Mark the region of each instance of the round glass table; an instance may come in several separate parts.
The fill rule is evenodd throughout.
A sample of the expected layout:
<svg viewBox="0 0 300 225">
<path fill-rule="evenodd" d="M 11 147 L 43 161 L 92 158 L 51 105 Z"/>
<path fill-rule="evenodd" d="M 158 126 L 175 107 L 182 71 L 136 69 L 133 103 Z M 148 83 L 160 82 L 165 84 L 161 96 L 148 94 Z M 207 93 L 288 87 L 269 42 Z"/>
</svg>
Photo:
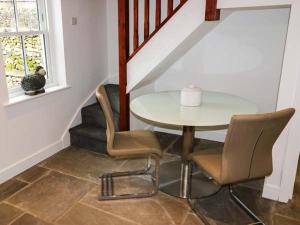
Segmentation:
<svg viewBox="0 0 300 225">
<path fill-rule="evenodd" d="M 193 146 L 196 128 L 202 130 L 211 130 L 226 129 L 233 115 L 248 114 L 253 114 L 257 113 L 258 109 L 256 105 L 240 97 L 218 92 L 204 91 L 202 95 L 202 102 L 200 106 L 196 107 L 189 107 L 181 106 L 180 101 L 180 91 L 167 91 L 165 92 L 160 92 L 143 95 L 136 98 L 130 103 L 130 108 L 133 114 L 143 119 L 157 123 L 156 125 L 159 126 L 159 124 L 170 125 L 182 128 L 183 132 L 182 137 L 182 149 L 180 162 L 172 162 L 161 165 L 161 181 L 160 190 L 166 193 L 178 197 L 187 198 L 188 190 L 189 167 L 187 157 L 193 150 Z M 204 181 L 200 171 L 196 171 L 193 175 L 192 186 L 194 190 L 191 192 L 203 192 L 195 194 L 198 196 L 210 194 L 216 190 L 215 185 L 210 186 L 211 182 Z"/>
</svg>

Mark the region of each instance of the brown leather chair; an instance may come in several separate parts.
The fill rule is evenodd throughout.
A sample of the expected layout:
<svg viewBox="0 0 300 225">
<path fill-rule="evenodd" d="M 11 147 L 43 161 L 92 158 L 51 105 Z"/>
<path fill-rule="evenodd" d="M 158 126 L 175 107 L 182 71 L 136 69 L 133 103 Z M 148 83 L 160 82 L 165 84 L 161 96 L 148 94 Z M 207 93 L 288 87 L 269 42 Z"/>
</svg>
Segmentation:
<svg viewBox="0 0 300 225">
<path fill-rule="evenodd" d="M 216 182 L 221 186 L 228 185 L 230 195 L 236 203 L 252 217 L 258 223 L 263 224 L 263 222 L 251 211 L 245 205 L 234 193 L 231 184 L 242 182 L 254 179 L 263 178 L 271 174 L 273 169 L 272 164 L 272 149 L 275 142 L 295 112 L 295 109 L 291 108 L 277 112 L 253 115 L 243 115 L 233 116 L 230 124 L 223 148 L 208 150 L 192 153 L 188 158 L 194 162 L 212 178 Z"/>
<path fill-rule="evenodd" d="M 159 160 L 162 155 L 161 147 L 154 133 L 150 131 L 142 130 L 120 132 L 116 132 L 111 106 L 106 93 L 104 86 L 100 85 L 97 89 L 96 94 L 98 100 L 101 106 L 105 116 L 107 124 L 107 128 L 106 132 L 107 136 L 107 151 L 110 156 L 121 158 L 148 158 L 148 165 L 144 170 L 136 171 L 108 173 L 101 176 L 101 193 L 100 200 L 108 200 L 121 199 L 136 198 L 149 197 L 154 195 L 158 192 L 159 182 Z M 119 195 L 115 195 L 114 190 L 113 179 L 114 177 L 133 176 L 135 175 L 150 175 L 153 182 L 153 190 L 149 193 L 138 193 Z M 151 168 L 151 158 L 153 158 L 155 162 L 155 168 L 154 175 L 150 172 Z"/>
</svg>

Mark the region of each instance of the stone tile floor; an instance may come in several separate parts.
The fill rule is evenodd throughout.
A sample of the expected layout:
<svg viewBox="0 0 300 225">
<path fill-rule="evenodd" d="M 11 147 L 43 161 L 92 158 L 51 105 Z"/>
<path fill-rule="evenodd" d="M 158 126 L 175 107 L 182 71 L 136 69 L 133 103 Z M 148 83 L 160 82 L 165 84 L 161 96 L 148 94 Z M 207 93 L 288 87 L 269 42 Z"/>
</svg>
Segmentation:
<svg viewBox="0 0 300 225">
<path fill-rule="evenodd" d="M 114 160 L 107 156 L 74 147 L 66 149 L 10 180 L 0 186 L 0 225 L 45 225 L 50 224 L 69 225 L 200 225 L 204 224 L 190 208 L 186 200 L 172 197 L 161 192 L 155 197 L 143 199 L 98 202 L 99 188 L 97 177 L 102 173 L 113 170 L 124 170 L 141 168 L 145 164 L 145 160 Z M 237 192 L 250 208 L 263 218 L 266 224 L 275 225 L 293 225 L 300 224 L 300 175 L 296 183 L 294 199 L 287 204 L 281 204 L 260 198 L 261 180 L 240 185 L 236 187 Z M 194 206 L 198 214 L 202 215 L 212 225 L 238 224 L 250 224 L 251 220 L 229 200 L 228 193 L 224 188 L 212 199 L 194 201 Z M 161 163 L 178 159 L 181 143 L 180 137 L 173 135 L 158 133 L 158 137 L 164 150 L 165 155 Z M 149 187 L 146 179 L 142 178 L 122 179 L 117 181 L 117 192 L 123 192 L 143 190 Z M 196 150 L 220 146 L 219 142 L 196 141 Z"/>
</svg>

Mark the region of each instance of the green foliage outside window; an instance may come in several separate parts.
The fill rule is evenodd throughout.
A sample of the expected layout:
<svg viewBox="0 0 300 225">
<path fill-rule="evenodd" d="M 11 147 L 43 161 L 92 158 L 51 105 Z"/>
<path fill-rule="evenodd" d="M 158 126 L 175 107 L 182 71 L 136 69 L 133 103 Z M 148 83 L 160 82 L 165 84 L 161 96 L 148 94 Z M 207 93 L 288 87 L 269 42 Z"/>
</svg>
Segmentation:
<svg viewBox="0 0 300 225">
<path fill-rule="evenodd" d="M 34 73 L 37 66 L 41 66 L 46 67 L 45 63 L 44 34 L 30 34 L 33 32 L 40 32 L 38 13 L 37 0 L 18 0 L 12 1 L 0 0 L 0 41 L 2 48 L 2 53 L 5 63 L 5 69 L 8 87 L 9 88 L 19 86 L 21 80 L 24 75 Z M 14 6 L 15 3 L 16 9 Z"/>
<path fill-rule="evenodd" d="M 5 67 L 7 73 L 13 72 L 21 75 L 25 69 L 23 63 L 23 57 L 22 48 L 21 44 L 20 37 L 14 36 L 8 37 L 0 37 L 0 41 L 2 45 L 2 51 L 4 56 L 5 62 Z M 34 72 L 37 66 L 41 65 L 43 59 L 42 54 L 42 48 L 41 37 L 37 35 L 33 36 L 25 36 L 24 43 L 26 51 L 27 65 L 29 72 Z"/>
</svg>

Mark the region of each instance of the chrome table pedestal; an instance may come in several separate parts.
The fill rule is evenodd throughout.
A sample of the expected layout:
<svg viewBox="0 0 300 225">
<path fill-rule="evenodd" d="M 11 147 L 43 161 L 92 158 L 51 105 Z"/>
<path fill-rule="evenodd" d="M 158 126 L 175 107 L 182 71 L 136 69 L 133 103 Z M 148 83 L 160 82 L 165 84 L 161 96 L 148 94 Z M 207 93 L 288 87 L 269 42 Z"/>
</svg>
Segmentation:
<svg viewBox="0 0 300 225">
<path fill-rule="evenodd" d="M 183 129 L 183 138 L 182 155 L 180 161 L 174 161 L 165 163 L 161 165 L 160 172 L 160 190 L 163 192 L 176 197 L 184 198 L 188 198 L 189 188 L 189 182 L 192 182 L 192 186 L 191 195 L 194 198 L 199 198 L 205 196 L 211 195 L 219 190 L 219 186 L 216 185 L 203 174 L 199 169 L 194 169 L 192 179 L 193 180 L 189 181 L 189 174 L 190 174 L 187 157 L 193 150 L 195 127 L 188 127 L 184 126 Z"/>
</svg>

